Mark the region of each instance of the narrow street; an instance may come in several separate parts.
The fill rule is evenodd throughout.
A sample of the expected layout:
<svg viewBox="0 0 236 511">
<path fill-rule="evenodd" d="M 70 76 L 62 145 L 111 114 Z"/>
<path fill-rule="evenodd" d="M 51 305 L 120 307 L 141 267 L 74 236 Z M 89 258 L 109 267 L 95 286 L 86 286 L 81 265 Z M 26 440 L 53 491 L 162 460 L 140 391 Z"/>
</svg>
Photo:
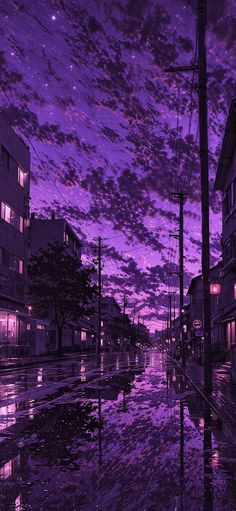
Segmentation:
<svg viewBox="0 0 236 511">
<path fill-rule="evenodd" d="M 95 355 L 81 359 L 47 364 L 42 367 L 13 370 L 1 374 L 0 406 L 1 410 L 0 434 L 1 446 L 0 477 L 0 511 L 42 511 L 123 511 L 196 510 L 233 511 L 236 507 L 236 445 L 230 425 L 220 424 L 197 394 L 163 355 L 153 350 L 145 353 L 102 355 L 99 364 Z"/>
</svg>

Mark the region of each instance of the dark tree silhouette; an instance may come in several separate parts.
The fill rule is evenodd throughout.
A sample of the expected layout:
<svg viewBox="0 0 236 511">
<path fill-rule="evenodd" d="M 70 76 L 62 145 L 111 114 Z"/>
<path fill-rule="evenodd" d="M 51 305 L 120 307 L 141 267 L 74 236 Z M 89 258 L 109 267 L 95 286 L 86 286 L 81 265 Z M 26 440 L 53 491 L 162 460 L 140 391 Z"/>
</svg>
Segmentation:
<svg viewBox="0 0 236 511">
<path fill-rule="evenodd" d="M 97 292 L 96 286 L 91 281 L 91 277 L 94 272 L 94 268 L 84 268 L 79 257 L 72 255 L 65 244 L 58 243 L 50 244 L 47 249 L 40 250 L 38 254 L 31 256 L 29 263 L 29 292 L 34 309 L 38 313 L 44 317 L 49 319 L 56 325 L 58 336 L 58 354 L 62 354 L 62 335 L 64 324 L 79 320 L 80 318 L 93 312 L 92 301 Z"/>
</svg>

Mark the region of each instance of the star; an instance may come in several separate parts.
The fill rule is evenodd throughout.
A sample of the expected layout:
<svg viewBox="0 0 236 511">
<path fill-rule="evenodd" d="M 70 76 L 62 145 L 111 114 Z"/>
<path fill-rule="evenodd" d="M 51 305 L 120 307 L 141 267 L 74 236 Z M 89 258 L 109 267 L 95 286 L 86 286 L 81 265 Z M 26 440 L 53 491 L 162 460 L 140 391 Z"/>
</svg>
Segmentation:
<svg viewBox="0 0 236 511">
<path fill-rule="evenodd" d="M 54 15 L 52 15 L 51 18 L 54 22 L 56 20 L 56 16 Z"/>
</svg>

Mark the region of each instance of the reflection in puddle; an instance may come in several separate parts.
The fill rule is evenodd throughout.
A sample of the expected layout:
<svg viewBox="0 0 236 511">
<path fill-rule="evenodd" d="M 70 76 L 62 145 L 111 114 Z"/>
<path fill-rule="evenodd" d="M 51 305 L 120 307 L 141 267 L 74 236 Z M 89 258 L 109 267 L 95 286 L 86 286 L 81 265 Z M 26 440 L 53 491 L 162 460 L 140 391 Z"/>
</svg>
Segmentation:
<svg viewBox="0 0 236 511">
<path fill-rule="evenodd" d="M 223 435 L 211 410 L 189 386 L 184 377 L 156 353 L 146 353 L 145 358 L 140 354 L 113 358 L 112 365 L 109 357 L 102 357 L 100 368 L 95 361 L 90 364 L 94 371 L 93 376 L 89 375 L 89 364 L 87 360 L 80 361 L 76 367 L 77 379 L 72 392 L 67 383 L 58 392 L 61 402 L 55 402 L 55 393 L 47 408 L 37 409 L 35 399 L 29 399 L 20 406 L 26 409 L 28 427 L 17 441 L 9 445 L 9 451 L 5 450 L 4 459 L 0 467 L 0 497 L 4 511 L 25 511 L 30 510 L 101 511 L 157 511 L 165 509 L 180 511 L 233 511 L 236 506 L 236 483 L 228 476 L 235 471 L 236 447 L 231 445 Z M 45 369 L 37 371 L 37 384 L 45 384 Z M 4 413 L 14 414 L 17 409 L 10 409 Z"/>
</svg>

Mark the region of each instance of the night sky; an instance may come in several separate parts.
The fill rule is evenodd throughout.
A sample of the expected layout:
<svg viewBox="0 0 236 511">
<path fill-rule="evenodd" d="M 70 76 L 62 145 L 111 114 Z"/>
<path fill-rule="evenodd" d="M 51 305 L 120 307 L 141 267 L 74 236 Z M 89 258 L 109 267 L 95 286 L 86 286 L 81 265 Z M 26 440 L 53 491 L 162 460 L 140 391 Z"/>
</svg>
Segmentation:
<svg viewBox="0 0 236 511">
<path fill-rule="evenodd" d="M 176 189 L 189 191 L 185 209 L 185 284 L 187 288 L 191 277 L 200 271 L 200 183 L 197 141 L 198 137 L 197 92 L 191 93 L 191 86 L 196 80 L 191 73 L 184 76 L 190 83 L 176 75 L 164 73 L 164 68 L 171 65 L 191 64 L 195 59 L 196 21 L 196 0 L 152 0 L 45 0 L 2 0 L 0 4 L 1 20 L 1 44 L 0 59 L 2 87 L 0 91 L 1 109 L 30 146 L 32 162 L 31 195 L 31 210 L 46 218 L 55 210 L 57 217 L 65 217 L 73 226 L 84 243 L 84 259 L 91 262 L 94 257 L 91 248 L 94 236 L 105 236 L 103 280 L 104 293 L 113 294 L 121 305 L 124 291 L 128 298 L 128 311 L 131 317 L 136 303 L 136 322 L 138 314 L 152 330 L 161 328 L 167 302 L 166 291 L 174 289 L 178 284 L 178 278 L 172 274 L 177 271 L 178 255 L 178 241 L 168 236 L 178 228 L 177 219 L 178 208 L 171 195 Z M 220 252 L 221 217 L 220 212 L 220 196 L 213 192 L 214 177 L 229 104 L 235 95 L 235 62 L 236 0 L 209 0 L 208 16 L 209 128 L 211 189 L 211 246 L 212 264 L 217 262 Z"/>
</svg>

